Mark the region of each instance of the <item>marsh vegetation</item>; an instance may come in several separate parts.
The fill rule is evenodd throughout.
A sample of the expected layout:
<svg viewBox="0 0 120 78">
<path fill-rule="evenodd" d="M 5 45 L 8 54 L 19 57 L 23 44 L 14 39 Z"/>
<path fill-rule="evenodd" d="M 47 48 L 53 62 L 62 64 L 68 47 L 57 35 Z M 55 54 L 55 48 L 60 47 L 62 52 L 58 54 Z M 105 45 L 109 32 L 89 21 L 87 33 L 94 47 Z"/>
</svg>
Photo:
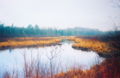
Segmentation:
<svg viewBox="0 0 120 78">
<path fill-rule="evenodd" d="M 23 32 L 32 32 L 27 30 L 29 30 L 29 28 L 24 28 L 6 27 L 2 26 L 4 33 L 0 31 L 1 36 L 0 41 L 0 78 L 119 78 L 120 76 L 120 61 L 119 63 L 120 57 L 120 48 L 119 43 L 120 31 L 103 32 L 99 32 L 99 36 L 97 32 L 97 36 L 92 32 L 91 34 L 78 36 L 79 33 L 81 33 L 80 31 L 76 31 L 72 32 L 67 30 L 63 30 L 62 32 L 59 30 L 54 30 L 54 32 L 52 32 L 53 30 L 47 31 L 49 30 L 44 30 L 49 34 L 47 35 L 39 34 L 35 34 L 39 31 L 40 33 L 40 29 L 36 32 L 37 28 L 38 27 L 31 29 L 33 30 L 34 29 L 34 34 L 29 35 L 26 33 L 28 36 L 26 37 Z M 19 32 L 15 35 L 13 35 L 13 31 L 10 30 L 22 30 L 22 32 Z M 51 36 L 50 34 L 57 32 L 57 35 L 55 34 Z M 11 32 L 12 37 L 8 36 L 8 32 L 9 34 Z M 78 33 L 77 36 L 73 34 Z M 108 34 L 112 33 L 111 34 L 111 35 Z"/>
</svg>

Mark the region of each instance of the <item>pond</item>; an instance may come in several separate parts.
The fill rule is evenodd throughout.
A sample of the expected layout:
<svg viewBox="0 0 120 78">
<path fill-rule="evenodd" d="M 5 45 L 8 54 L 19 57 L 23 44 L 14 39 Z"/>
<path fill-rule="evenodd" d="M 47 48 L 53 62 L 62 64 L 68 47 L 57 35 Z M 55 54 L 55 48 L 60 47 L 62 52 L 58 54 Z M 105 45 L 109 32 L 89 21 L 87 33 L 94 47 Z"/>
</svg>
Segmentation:
<svg viewBox="0 0 120 78">
<path fill-rule="evenodd" d="M 79 67 L 84 70 L 87 69 L 88 69 L 93 66 L 100 63 L 105 59 L 101 57 L 96 53 L 92 51 L 89 52 L 78 50 L 73 49 L 72 46 L 73 43 L 71 42 L 62 42 L 61 45 L 52 46 L 44 47 L 28 48 L 21 48 L 11 49 L 1 50 L 0 53 L 0 73 L 7 71 L 13 71 L 15 69 L 20 72 L 21 71 L 23 71 L 25 64 L 26 61 L 29 64 L 34 64 L 35 61 L 39 61 L 39 62 L 42 67 L 43 65 L 45 69 L 49 69 L 52 64 L 52 68 L 54 69 L 54 73 L 57 73 L 63 71 L 63 72 L 71 69 L 77 67 Z"/>
</svg>

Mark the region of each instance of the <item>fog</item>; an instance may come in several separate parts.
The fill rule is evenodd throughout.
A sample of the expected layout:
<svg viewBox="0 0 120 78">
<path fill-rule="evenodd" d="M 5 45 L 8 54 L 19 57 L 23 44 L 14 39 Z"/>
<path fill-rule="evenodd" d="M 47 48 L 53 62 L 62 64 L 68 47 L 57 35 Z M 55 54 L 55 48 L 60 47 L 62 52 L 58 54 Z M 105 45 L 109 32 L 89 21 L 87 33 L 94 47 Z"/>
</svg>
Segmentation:
<svg viewBox="0 0 120 78">
<path fill-rule="evenodd" d="M 116 26 L 120 26 L 120 7 L 118 2 L 116 1 L 118 0 L 0 0 L 0 23 L 5 23 L 3 24 L 9 25 L 13 24 L 17 26 L 22 26 L 26 27 L 29 24 L 36 25 L 36 24 L 40 26 L 42 28 L 63 28 L 83 27 L 90 28 L 95 28 L 103 30 L 107 30 L 112 29 Z"/>
</svg>

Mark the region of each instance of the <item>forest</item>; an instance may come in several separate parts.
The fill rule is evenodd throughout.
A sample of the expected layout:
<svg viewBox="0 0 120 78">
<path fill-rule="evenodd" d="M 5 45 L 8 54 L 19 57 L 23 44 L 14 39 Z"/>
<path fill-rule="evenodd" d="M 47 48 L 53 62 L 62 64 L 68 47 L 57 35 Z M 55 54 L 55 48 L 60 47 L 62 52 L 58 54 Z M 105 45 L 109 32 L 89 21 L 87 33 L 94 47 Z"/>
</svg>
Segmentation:
<svg viewBox="0 0 120 78">
<path fill-rule="evenodd" d="M 47 29 L 40 28 L 40 26 L 36 25 L 35 26 L 31 25 L 29 25 L 26 27 L 20 27 L 13 25 L 9 26 L 3 25 L 5 24 L 0 24 L 0 38 L 13 37 L 36 37 L 51 36 L 76 36 L 85 35 L 83 36 L 88 35 L 86 36 L 93 35 L 103 34 L 105 33 L 96 29 L 82 28 L 77 27 L 75 28 L 61 29 L 45 28 Z"/>
</svg>

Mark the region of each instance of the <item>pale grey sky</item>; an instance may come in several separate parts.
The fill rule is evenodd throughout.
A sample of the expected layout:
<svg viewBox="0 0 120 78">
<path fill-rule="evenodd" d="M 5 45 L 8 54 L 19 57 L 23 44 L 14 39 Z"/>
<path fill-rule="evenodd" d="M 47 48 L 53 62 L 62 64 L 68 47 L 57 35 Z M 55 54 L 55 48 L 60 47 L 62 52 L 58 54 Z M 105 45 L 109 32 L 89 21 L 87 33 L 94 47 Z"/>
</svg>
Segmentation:
<svg viewBox="0 0 120 78">
<path fill-rule="evenodd" d="M 33 24 L 33 25 L 37 24 L 41 27 L 43 28 L 44 27 L 61 28 L 65 28 L 78 27 L 82 27 L 97 28 L 106 30 L 110 28 L 115 24 L 118 26 L 120 26 L 120 7 L 117 6 L 118 3 L 117 0 L 0 0 L 0 21 L 8 25 L 14 24 L 15 25 L 22 26 L 26 26 L 29 24 Z"/>
</svg>

